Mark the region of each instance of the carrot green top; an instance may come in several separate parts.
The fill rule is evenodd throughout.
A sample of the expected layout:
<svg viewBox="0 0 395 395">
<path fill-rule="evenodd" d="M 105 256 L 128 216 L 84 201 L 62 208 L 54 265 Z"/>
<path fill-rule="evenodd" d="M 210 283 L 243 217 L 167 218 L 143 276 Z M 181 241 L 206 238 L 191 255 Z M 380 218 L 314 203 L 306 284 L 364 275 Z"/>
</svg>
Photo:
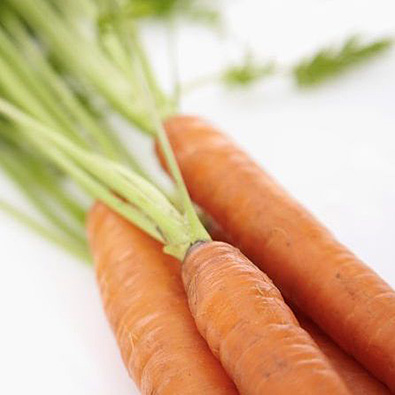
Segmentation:
<svg viewBox="0 0 395 395">
<path fill-rule="evenodd" d="M 111 1 L 111 8 L 106 8 L 108 2 L 72 1 L 65 7 L 59 1 L 32 0 L 8 1 L 2 6 L 0 36 L 0 113 L 3 118 L 0 127 L 2 161 L 12 177 L 25 192 L 56 232 L 22 213 L 4 201 L 0 206 L 42 234 L 80 256 L 86 256 L 83 228 L 84 209 L 69 191 L 68 180 L 72 180 L 94 199 L 101 200 L 163 244 L 168 253 L 182 260 L 190 245 L 200 240 L 208 240 L 209 236 L 195 212 L 162 125 L 162 118 L 175 111 L 174 101 L 162 93 L 157 84 L 143 50 L 135 26 L 131 23 L 126 23 L 122 12 Z M 162 189 L 158 187 L 119 141 L 106 118 L 100 115 L 92 98 L 84 88 L 82 98 L 80 85 L 74 86 L 75 81 L 95 87 L 110 104 L 142 130 L 158 137 L 176 186 L 175 205 Z M 99 11 L 103 6 L 106 10 L 107 20 L 101 20 L 97 38 L 88 38 L 77 24 L 73 12 L 86 16 Z M 22 165 L 29 160 L 35 164 L 36 170 Z M 55 203 L 62 206 L 63 211 L 48 209 Z M 34 30 L 34 37 L 26 25 Z M 43 168 L 49 174 L 44 178 Z"/>
<path fill-rule="evenodd" d="M 0 208 L 8 212 L 44 236 L 81 257 L 87 256 L 84 228 L 84 219 L 88 203 L 86 196 L 101 200 L 165 245 L 167 252 L 181 259 L 191 243 L 209 238 L 193 207 L 162 125 L 162 120 L 177 112 L 181 89 L 173 50 L 174 20 L 181 15 L 211 23 L 220 20 L 213 1 L 182 0 L 5 0 L 0 4 L 0 164 L 40 214 L 40 221 L 4 201 L 0 201 Z M 140 164 L 117 135 L 113 126 L 113 113 L 119 114 L 140 131 L 159 140 L 176 187 L 175 191 L 166 191 Z M 318 55 L 294 68 L 295 79 L 302 85 L 313 85 L 356 62 L 381 51 L 390 45 L 387 39 L 365 47 L 353 39 L 339 51 L 321 51 Z M 169 60 L 174 70 L 174 84 L 172 93 L 165 93 L 159 84 L 139 35 L 140 20 L 147 17 L 158 18 L 167 23 L 169 34 Z M 248 51 L 244 61 L 202 81 L 220 80 L 231 86 L 245 86 L 274 72 L 273 62 L 257 63 Z M 78 184 L 86 194 L 75 193 L 73 184 Z"/>
</svg>

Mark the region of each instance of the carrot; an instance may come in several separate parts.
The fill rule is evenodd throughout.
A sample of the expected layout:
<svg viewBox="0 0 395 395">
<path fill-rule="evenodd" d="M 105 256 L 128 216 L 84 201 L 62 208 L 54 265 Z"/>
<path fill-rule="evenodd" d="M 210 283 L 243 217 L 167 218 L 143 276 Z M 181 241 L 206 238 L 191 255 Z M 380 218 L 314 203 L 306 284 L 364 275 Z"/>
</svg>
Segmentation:
<svg viewBox="0 0 395 395">
<path fill-rule="evenodd" d="M 110 210 L 102 204 L 96 204 L 89 214 L 88 227 L 91 248 L 95 257 L 97 275 L 106 312 L 115 334 L 127 369 L 144 394 L 212 394 L 225 395 L 238 394 L 233 383 L 208 348 L 206 343 L 199 334 L 189 311 L 180 275 L 180 263 L 172 257 L 163 254 L 160 244 Z"/>
<path fill-rule="evenodd" d="M 206 221 L 205 225 L 211 237 L 214 241 L 219 241 L 234 245 L 235 245 L 228 234 L 226 234 L 222 227 L 216 222 L 214 221 L 210 218 L 209 217 Z"/>
<path fill-rule="evenodd" d="M 332 234 L 299 204 L 227 137 L 199 118 L 178 116 L 168 120 L 165 126 L 186 183 L 193 199 L 199 204 L 220 224 L 233 240 L 252 261 L 268 274 L 284 295 L 309 316 L 341 346 L 395 392 L 395 291 L 377 275 L 334 238 Z"/>
<path fill-rule="evenodd" d="M 267 276 L 257 268 L 235 248 L 224 242 L 203 242 L 192 247 L 184 260 L 182 267 L 182 275 L 191 311 L 200 332 L 233 380 L 241 394 L 345 394 L 349 393 L 344 384 L 311 338 L 299 325 L 292 312 L 285 303 L 280 293 Z"/>
<path fill-rule="evenodd" d="M 376 379 L 358 363 L 355 359 L 348 355 L 310 320 L 302 314 L 294 311 L 295 314 L 302 328 L 306 330 L 316 343 L 328 359 L 336 371 L 341 377 L 351 393 L 357 395 L 389 395 L 391 391 Z"/>
<path fill-rule="evenodd" d="M 297 309 L 292 306 L 290 306 L 300 325 L 313 339 L 330 362 L 348 388 L 351 393 L 357 395 L 365 395 L 390 394 L 389 390 L 360 365 L 355 359 L 348 355 L 335 343 L 316 325 L 307 317 Z M 219 241 L 230 242 L 230 239 L 216 222 L 210 221 L 208 229 L 213 240 Z"/>
</svg>

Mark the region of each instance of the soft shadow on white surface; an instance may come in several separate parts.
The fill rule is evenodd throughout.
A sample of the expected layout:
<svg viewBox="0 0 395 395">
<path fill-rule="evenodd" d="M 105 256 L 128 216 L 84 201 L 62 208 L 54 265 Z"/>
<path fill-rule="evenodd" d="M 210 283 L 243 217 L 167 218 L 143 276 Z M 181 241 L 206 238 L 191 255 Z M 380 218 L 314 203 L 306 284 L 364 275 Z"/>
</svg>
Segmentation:
<svg viewBox="0 0 395 395">
<path fill-rule="evenodd" d="M 315 213 L 349 246 L 389 282 L 395 286 L 395 255 L 394 242 L 395 206 L 395 56 L 394 52 L 322 88 L 300 93 L 288 82 L 279 78 L 248 91 L 225 92 L 219 88 L 204 89 L 187 97 L 183 103 L 184 111 L 206 116 L 235 138 L 293 194 Z M 92 268 L 84 266 L 44 242 L 5 216 L 0 215 L 1 270 L 0 303 L 1 318 L 0 341 L 0 393 L 15 395 L 27 394 L 122 395 L 137 393 L 122 364 L 114 339 L 103 314 Z M 236 29 L 263 55 L 276 57 L 280 61 L 289 62 L 325 43 L 340 40 L 350 32 L 387 33 L 395 29 L 393 0 L 372 2 L 364 1 L 251 1 L 233 2 L 228 10 Z M 197 37 L 195 29 L 189 29 L 181 39 L 182 69 L 186 78 L 216 68 L 222 56 L 215 42 L 205 44 L 206 35 Z M 2 196 L 14 196 L 9 183 L 0 180 Z M 156 48 L 157 63 L 163 62 L 162 48 Z"/>
</svg>

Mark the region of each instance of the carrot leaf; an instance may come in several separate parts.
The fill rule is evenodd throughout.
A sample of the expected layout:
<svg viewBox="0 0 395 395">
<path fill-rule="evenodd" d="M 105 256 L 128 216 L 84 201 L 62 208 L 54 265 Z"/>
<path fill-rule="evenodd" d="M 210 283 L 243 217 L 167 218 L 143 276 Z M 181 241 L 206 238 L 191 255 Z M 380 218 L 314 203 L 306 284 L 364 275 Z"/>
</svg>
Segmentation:
<svg viewBox="0 0 395 395">
<path fill-rule="evenodd" d="M 341 74 L 349 69 L 382 53 L 389 49 L 393 45 L 393 40 L 389 38 L 382 38 L 367 44 L 362 43 L 358 37 L 352 36 L 346 40 L 340 48 L 325 48 L 320 50 L 314 55 L 299 62 L 293 69 L 293 75 L 298 85 L 302 87 L 306 87 L 315 86 Z"/>
<path fill-rule="evenodd" d="M 250 52 L 247 52 L 242 62 L 238 64 L 230 66 L 223 72 L 222 76 L 222 80 L 225 85 L 232 87 L 243 87 L 250 86 L 258 82 L 264 78 L 273 74 L 275 70 L 275 66 L 274 62 L 269 62 L 262 64 L 258 63 L 253 57 Z"/>
</svg>

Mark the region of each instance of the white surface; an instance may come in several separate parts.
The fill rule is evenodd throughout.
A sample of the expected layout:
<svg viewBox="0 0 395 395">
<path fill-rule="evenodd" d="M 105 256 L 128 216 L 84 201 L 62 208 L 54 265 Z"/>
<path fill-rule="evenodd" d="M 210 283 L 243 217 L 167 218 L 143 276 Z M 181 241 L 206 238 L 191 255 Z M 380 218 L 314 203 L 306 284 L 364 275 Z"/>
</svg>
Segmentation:
<svg viewBox="0 0 395 395">
<path fill-rule="evenodd" d="M 393 50 L 390 54 L 320 89 L 300 93 L 287 80 L 279 78 L 248 91 L 225 92 L 220 89 L 208 89 L 197 92 L 184 101 L 184 111 L 206 116 L 232 135 L 259 161 L 267 168 L 296 196 L 320 217 L 340 238 L 373 267 L 391 284 L 395 285 L 395 250 L 394 245 L 395 205 L 395 54 Z M 135 390 L 123 367 L 114 340 L 103 315 L 92 271 L 47 244 L 1 214 L 0 219 L 1 266 L 0 315 L 0 393 L 10 395 L 34 394 L 119 395 L 133 394 Z M 233 29 L 251 43 L 260 54 L 288 63 L 323 44 L 341 39 L 351 32 L 366 32 L 368 36 L 384 33 L 394 33 L 395 23 L 393 19 L 395 8 L 392 0 L 363 1 L 339 0 L 326 1 L 322 0 L 242 0 L 227 7 Z M 193 28 L 184 33 L 181 47 L 185 77 L 213 70 L 224 55 L 214 42 L 208 42 L 209 36 L 204 34 L 197 35 Z M 1 196 L 14 196 L 8 182 L 0 178 Z M 157 39 L 156 54 L 160 58 L 163 51 Z"/>
</svg>

